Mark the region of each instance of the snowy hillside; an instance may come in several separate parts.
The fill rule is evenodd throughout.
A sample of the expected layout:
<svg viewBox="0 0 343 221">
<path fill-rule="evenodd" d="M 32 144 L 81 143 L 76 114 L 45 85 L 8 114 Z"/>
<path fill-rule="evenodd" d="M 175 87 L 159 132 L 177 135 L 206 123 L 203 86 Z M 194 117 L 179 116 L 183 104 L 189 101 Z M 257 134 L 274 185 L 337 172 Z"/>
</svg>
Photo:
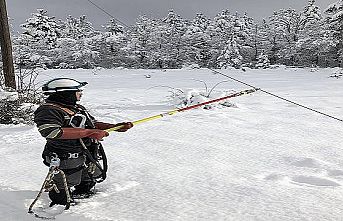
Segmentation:
<svg viewBox="0 0 343 221">
<path fill-rule="evenodd" d="M 216 107 L 209 110 L 196 109 L 137 125 L 126 133 L 113 133 L 103 141 L 109 160 L 108 179 L 97 186 L 98 194 L 92 198 L 84 200 L 64 213 L 57 216 L 56 220 L 257 220 L 265 221 L 324 220 L 342 220 L 343 202 L 343 123 L 285 102 L 260 92 L 242 96 L 230 100 L 234 107 Z M 205 91 L 203 80 L 210 89 L 216 84 L 227 79 L 206 69 L 188 70 L 79 70 L 45 70 L 39 76 L 40 83 L 55 77 L 69 77 L 89 82 L 81 102 L 98 120 L 111 122 L 132 121 L 175 109 L 175 100 L 171 99 L 170 87 L 184 90 Z M 36 195 L 48 171 L 42 163 L 41 152 L 45 142 L 34 126 L 18 125 L 0 125 L 0 138 L 2 142 L 0 149 L 0 220 L 13 221 L 38 220 L 26 212 Z M 223 70 L 222 72 L 268 91 L 343 119 L 343 78 L 329 78 L 334 69 L 300 69 L 280 68 L 267 70 Z M 243 85 L 228 80 L 215 88 L 214 95 L 220 95 L 226 91 L 248 89 Z M 46 193 L 35 208 L 48 204 Z"/>
</svg>

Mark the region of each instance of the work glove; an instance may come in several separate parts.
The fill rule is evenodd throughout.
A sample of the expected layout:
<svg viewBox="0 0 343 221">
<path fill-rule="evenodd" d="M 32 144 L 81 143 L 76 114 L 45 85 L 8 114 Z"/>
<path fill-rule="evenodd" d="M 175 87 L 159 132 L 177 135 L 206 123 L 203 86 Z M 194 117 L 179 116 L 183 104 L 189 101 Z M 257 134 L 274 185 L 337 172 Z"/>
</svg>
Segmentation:
<svg viewBox="0 0 343 221">
<path fill-rule="evenodd" d="M 96 128 L 96 129 L 105 130 L 112 128 L 116 126 L 115 124 L 108 123 L 96 121 L 94 124 Z"/>
<path fill-rule="evenodd" d="M 123 126 L 119 129 L 115 131 L 122 132 L 126 132 L 126 131 L 134 126 L 132 122 L 121 122 L 123 123 L 119 123 L 114 126 L 118 127 L 116 126 Z"/>
<path fill-rule="evenodd" d="M 102 140 L 103 137 L 105 137 L 109 136 L 109 133 L 107 131 L 96 129 L 92 129 L 92 133 L 86 137 L 92 138 L 96 140 L 100 140 L 98 141 Z"/>
<path fill-rule="evenodd" d="M 119 130 L 115 130 L 119 132 L 124 132 L 133 127 L 133 123 L 129 122 L 124 122 L 116 124 L 106 123 L 97 121 L 96 123 L 95 121 L 95 125 L 96 129 L 105 130 L 119 126 L 123 126 L 123 128 L 120 128 Z"/>
<path fill-rule="evenodd" d="M 58 139 L 76 139 L 88 137 L 91 138 L 98 140 L 100 140 L 104 137 L 108 136 L 109 134 L 109 133 L 103 130 L 95 129 L 91 129 L 73 128 L 62 128 L 62 134 L 60 138 Z"/>
</svg>

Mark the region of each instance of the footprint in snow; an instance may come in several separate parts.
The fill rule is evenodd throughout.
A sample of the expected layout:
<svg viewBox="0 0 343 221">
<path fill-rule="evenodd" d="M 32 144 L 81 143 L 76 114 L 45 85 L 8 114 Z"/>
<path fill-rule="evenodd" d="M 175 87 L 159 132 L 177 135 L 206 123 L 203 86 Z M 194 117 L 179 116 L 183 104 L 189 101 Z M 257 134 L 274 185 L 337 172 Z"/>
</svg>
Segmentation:
<svg viewBox="0 0 343 221">
<path fill-rule="evenodd" d="M 305 186 L 320 187 L 336 187 L 341 186 L 341 184 L 333 180 L 327 178 L 312 176 L 298 175 L 300 176 L 287 176 L 275 173 L 272 173 L 272 174 L 265 176 L 264 179 L 269 181 L 280 182 L 285 182 L 297 185 Z"/>
<path fill-rule="evenodd" d="M 340 184 L 332 180 L 324 178 L 312 176 L 305 176 L 301 175 L 299 176 L 295 176 L 291 178 L 291 183 L 299 185 L 307 185 L 321 187 L 336 187 L 341 186 Z"/>
<path fill-rule="evenodd" d="M 343 170 L 338 170 L 334 169 L 332 170 L 328 170 L 327 172 L 330 177 L 343 177 Z"/>
<path fill-rule="evenodd" d="M 273 173 L 264 177 L 265 180 L 276 181 L 280 181 L 286 178 L 285 177 L 285 176 L 279 174 Z"/>
<path fill-rule="evenodd" d="M 317 168 L 321 168 L 323 167 L 322 163 L 318 160 L 311 158 L 302 158 L 286 157 L 285 160 L 292 165 L 296 166 L 297 167 Z"/>
<path fill-rule="evenodd" d="M 330 170 L 325 169 L 326 163 L 316 159 L 311 158 L 293 157 L 286 157 L 285 160 L 288 164 L 298 167 L 312 169 L 311 171 L 312 173 L 314 168 L 317 173 L 319 168 L 321 172 L 324 170 L 326 171 L 329 177 L 325 177 L 308 175 L 299 175 L 291 176 L 283 175 L 276 173 L 272 173 L 263 177 L 265 180 L 277 182 L 285 181 L 292 184 L 304 186 L 323 187 L 337 187 L 342 185 L 339 182 L 330 178 L 332 177 L 336 178 L 339 177 L 343 177 L 343 170 Z"/>
<path fill-rule="evenodd" d="M 115 191 L 119 192 L 127 190 L 137 186 L 141 184 L 135 181 L 128 181 L 130 182 L 126 182 L 125 184 L 115 184 Z"/>
<path fill-rule="evenodd" d="M 327 177 L 339 178 L 343 179 L 343 170 L 334 169 L 330 169 L 327 167 L 329 167 L 328 163 L 315 159 L 311 158 L 298 158 L 288 157 L 284 159 L 291 164 L 297 167 L 302 167 L 316 169 L 320 169 L 323 173 L 325 170 L 325 173 L 329 176 Z"/>
</svg>

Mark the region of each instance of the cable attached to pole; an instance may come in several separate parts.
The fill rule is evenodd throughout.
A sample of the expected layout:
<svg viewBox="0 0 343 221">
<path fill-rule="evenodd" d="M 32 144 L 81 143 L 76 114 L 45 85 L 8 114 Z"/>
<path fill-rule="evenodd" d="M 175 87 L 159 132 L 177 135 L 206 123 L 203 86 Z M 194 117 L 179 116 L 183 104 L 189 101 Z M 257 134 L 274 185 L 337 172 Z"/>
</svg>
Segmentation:
<svg viewBox="0 0 343 221">
<path fill-rule="evenodd" d="M 291 103 L 295 105 L 306 109 L 317 113 L 331 118 L 339 121 L 343 122 L 343 119 L 341 119 L 331 115 L 325 113 L 314 109 L 301 104 L 295 102 L 277 95 L 275 94 L 262 89 L 259 89 L 260 91 L 272 96 L 273 96 L 284 101 Z M 253 88 L 256 89 L 256 87 L 250 84 L 246 83 L 242 81 L 232 77 L 228 75 L 213 69 L 209 68 L 208 69 L 217 74 L 219 74 L 232 80 L 245 85 Z"/>
</svg>

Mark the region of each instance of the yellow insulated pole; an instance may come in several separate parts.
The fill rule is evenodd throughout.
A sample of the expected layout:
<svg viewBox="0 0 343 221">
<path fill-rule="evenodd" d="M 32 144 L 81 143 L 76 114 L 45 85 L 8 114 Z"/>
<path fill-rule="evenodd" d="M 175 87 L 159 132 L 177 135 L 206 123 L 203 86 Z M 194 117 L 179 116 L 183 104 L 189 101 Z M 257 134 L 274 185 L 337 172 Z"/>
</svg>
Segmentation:
<svg viewBox="0 0 343 221">
<path fill-rule="evenodd" d="M 243 95 L 252 93 L 258 91 L 256 90 L 260 90 L 257 88 L 252 88 L 254 89 L 249 89 L 238 92 L 230 95 L 212 100 L 201 103 L 178 109 L 163 113 L 145 118 L 132 122 L 134 126 L 135 125 L 146 122 L 161 118 L 165 116 L 172 115 L 177 114 L 175 113 L 181 112 L 192 109 L 212 103 L 221 101 L 226 99 Z M 111 128 L 110 128 L 105 131 L 110 132 L 116 131 L 122 128 L 124 126 L 121 126 L 123 125 Z"/>
<path fill-rule="evenodd" d="M 174 111 L 168 111 L 170 112 L 163 113 L 156 115 L 145 118 L 132 122 L 133 125 L 135 125 L 146 122 L 161 118 L 168 115 L 172 115 L 180 111 L 176 110 L 172 110 Z M 107 132 L 111 132 L 116 131 L 122 128 L 123 127 L 122 125 L 120 126 L 115 127 L 108 129 L 106 129 Z"/>
</svg>

